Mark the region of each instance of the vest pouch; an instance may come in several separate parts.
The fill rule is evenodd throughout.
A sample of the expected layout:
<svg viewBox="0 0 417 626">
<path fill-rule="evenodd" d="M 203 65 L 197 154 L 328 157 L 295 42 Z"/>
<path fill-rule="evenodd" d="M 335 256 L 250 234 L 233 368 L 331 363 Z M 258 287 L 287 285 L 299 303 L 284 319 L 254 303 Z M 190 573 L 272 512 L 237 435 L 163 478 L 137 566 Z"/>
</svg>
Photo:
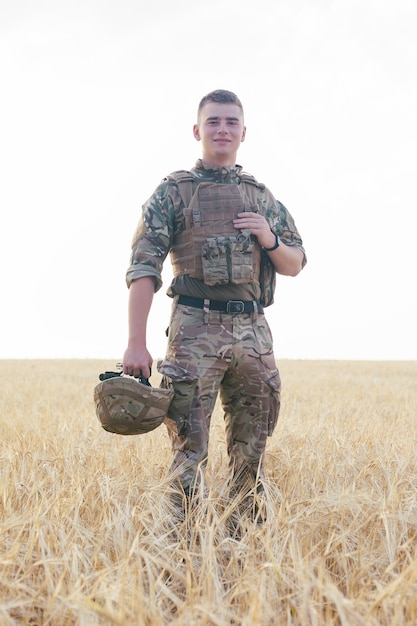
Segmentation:
<svg viewBox="0 0 417 626">
<path fill-rule="evenodd" d="M 251 237 L 251 235 L 243 231 L 242 233 L 235 237 L 230 237 L 231 271 L 230 282 L 237 284 L 252 282 L 254 278 L 254 264 L 253 253 L 255 244 Z"/>
<path fill-rule="evenodd" d="M 201 256 L 204 283 L 210 286 L 229 283 L 228 258 L 229 254 L 229 241 L 224 237 L 211 237 L 203 244 Z"/>
</svg>

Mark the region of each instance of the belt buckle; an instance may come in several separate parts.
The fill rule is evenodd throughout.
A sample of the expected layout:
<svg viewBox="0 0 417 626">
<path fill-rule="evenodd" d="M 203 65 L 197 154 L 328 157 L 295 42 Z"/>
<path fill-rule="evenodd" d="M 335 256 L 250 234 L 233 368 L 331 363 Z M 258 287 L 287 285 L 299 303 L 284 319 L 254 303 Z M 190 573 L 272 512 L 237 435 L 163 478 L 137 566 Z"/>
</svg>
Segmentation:
<svg viewBox="0 0 417 626">
<path fill-rule="evenodd" d="M 226 309 L 227 313 L 243 313 L 245 309 L 245 303 L 242 301 L 229 300 L 231 301 L 227 301 L 226 305 Z"/>
</svg>

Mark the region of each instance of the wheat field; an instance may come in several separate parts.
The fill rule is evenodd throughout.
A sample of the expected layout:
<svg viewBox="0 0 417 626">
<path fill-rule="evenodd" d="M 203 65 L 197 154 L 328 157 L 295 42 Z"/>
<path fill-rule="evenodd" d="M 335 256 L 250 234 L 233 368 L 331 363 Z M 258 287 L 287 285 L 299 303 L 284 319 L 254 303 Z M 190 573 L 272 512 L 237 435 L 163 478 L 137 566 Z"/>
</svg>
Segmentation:
<svg viewBox="0 0 417 626">
<path fill-rule="evenodd" d="M 227 518 L 235 505 L 226 499 L 227 463 L 221 411 L 218 406 L 213 419 L 209 459 L 204 482 L 204 497 L 181 525 L 173 520 L 168 471 L 170 448 L 164 425 L 146 436 L 123 437 L 102 431 L 95 415 L 92 394 L 100 372 L 114 367 L 114 362 L 94 361 L 0 361 L 1 388 L 0 401 L 0 625 L 94 626 L 99 625 L 193 625 L 396 626 L 417 624 L 417 479 L 416 456 L 417 412 L 417 362 L 279 361 L 283 385 L 283 399 L 279 425 L 269 442 L 266 456 L 268 521 L 261 527 L 246 519 L 240 540 L 229 536 Z"/>
</svg>

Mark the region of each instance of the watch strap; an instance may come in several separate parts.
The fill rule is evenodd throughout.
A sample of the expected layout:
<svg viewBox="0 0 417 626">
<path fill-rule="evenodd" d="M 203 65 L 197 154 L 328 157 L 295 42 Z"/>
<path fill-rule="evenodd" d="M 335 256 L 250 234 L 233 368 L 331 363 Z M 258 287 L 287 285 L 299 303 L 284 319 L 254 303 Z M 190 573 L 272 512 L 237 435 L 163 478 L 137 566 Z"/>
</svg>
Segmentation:
<svg viewBox="0 0 417 626">
<path fill-rule="evenodd" d="M 275 238 L 275 243 L 273 246 L 269 248 L 263 247 L 264 250 L 268 252 L 272 251 L 278 248 L 280 244 L 280 241 L 278 235 L 275 233 L 274 232 Z"/>
</svg>

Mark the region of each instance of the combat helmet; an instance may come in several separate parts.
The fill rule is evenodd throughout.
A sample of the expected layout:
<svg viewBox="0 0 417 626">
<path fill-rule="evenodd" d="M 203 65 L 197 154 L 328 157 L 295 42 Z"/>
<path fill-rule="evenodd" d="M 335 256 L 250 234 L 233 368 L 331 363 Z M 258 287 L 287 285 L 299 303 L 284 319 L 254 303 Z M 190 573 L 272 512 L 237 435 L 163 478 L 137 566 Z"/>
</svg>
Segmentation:
<svg viewBox="0 0 417 626">
<path fill-rule="evenodd" d="M 107 371 L 99 376 L 100 382 L 94 389 L 94 398 L 97 416 L 103 428 L 109 432 L 122 435 L 134 435 L 147 433 L 161 425 L 165 418 L 174 393 L 172 389 L 164 389 L 150 386 L 149 382 L 143 378 L 139 381 L 129 376 L 125 376 L 120 372 L 113 372 Z"/>
</svg>

